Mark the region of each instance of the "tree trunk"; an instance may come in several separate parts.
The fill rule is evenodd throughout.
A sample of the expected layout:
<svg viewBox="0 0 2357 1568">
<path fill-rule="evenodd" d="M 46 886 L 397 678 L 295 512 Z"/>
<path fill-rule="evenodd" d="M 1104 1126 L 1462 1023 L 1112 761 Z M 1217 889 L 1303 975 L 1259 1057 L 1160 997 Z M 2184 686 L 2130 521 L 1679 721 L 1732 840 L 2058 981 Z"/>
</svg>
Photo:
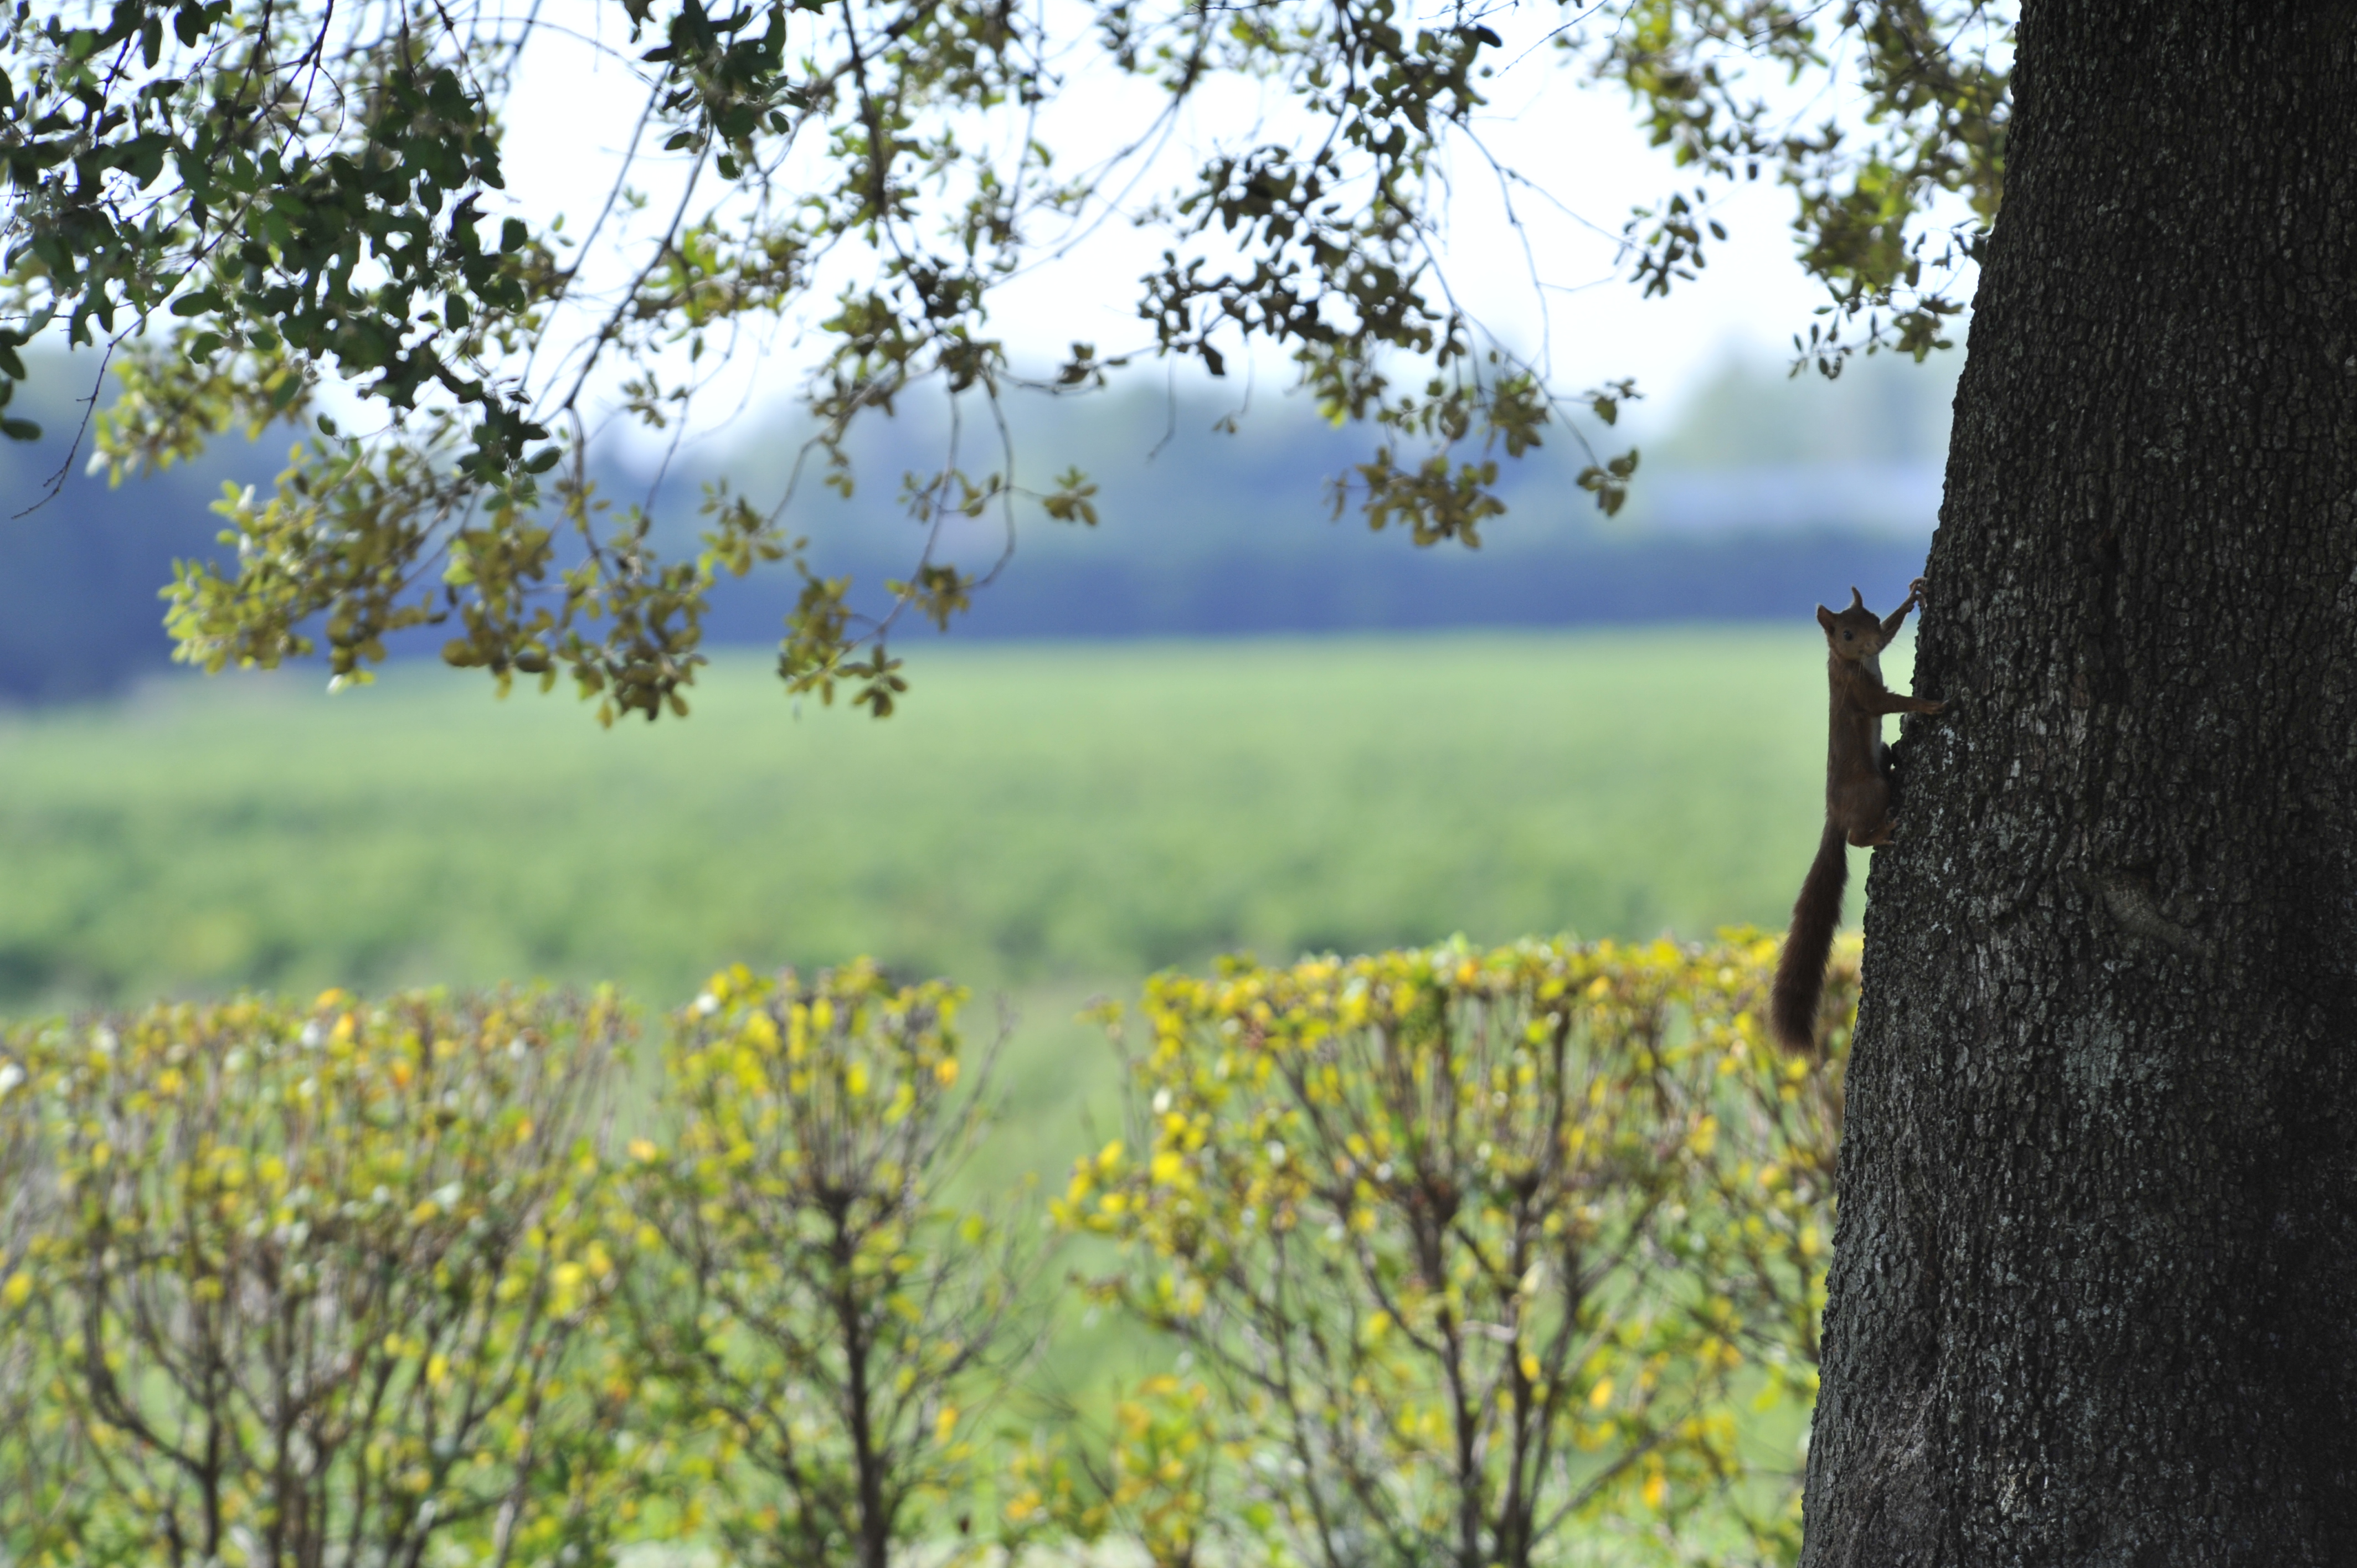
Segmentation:
<svg viewBox="0 0 2357 1568">
<path fill-rule="evenodd" d="M 2357 1563 L 2357 6 L 2345 0 L 2026 0 L 2007 190 L 1976 302 L 1919 649 L 1916 691 L 1950 700 L 1944 716 L 1907 722 L 1897 844 L 1878 854 L 1841 1171 L 1841 1207 L 1807 1489 L 1807 1565 L 2314 1563 Z"/>
</svg>

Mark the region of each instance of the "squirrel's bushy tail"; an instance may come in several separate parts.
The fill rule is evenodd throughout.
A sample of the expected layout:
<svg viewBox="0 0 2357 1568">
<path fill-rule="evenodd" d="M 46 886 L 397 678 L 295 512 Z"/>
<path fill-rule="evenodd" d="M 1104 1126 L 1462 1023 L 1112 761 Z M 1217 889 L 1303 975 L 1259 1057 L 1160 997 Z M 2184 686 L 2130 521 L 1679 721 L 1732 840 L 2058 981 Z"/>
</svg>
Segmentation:
<svg viewBox="0 0 2357 1568">
<path fill-rule="evenodd" d="M 1828 820 L 1817 852 L 1794 906 L 1792 920 L 1773 979 L 1770 1005 L 1770 1028 L 1777 1041 L 1790 1051 L 1807 1051 L 1815 1046 L 1816 1022 L 1832 942 L 1839 920 L 1846 878 L 1846 858 L 1844 831 Z"/>
</svg>

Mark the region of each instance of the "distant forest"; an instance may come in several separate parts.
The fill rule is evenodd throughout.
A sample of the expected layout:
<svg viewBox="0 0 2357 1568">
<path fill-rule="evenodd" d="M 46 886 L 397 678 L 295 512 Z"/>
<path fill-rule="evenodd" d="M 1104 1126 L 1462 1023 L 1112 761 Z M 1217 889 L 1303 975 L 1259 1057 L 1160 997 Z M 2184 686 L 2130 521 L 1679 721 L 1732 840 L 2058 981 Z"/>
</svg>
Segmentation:
<svg viewBox="0 0 2357 1568">
<path fill-rule="evenodd" d="M 1585 460 L 1566 434 L 1507 471 L 1510 514 L 1483 527 L 1481 548 L 1418 548 L 1398 532 L 1372 536 L 1351 509 L 1333 521 L 1326 486 L 1372 449 L 1371 432 L 1332 428 L 1294 400 L 1262 397 L 1226 433 L 1214 427 L 1237 408 L 1210 392 L 1168 396 L 1142 389 L 1017 405 L 1018 452 L 1028 483 L 1077 463 L 1101 486 L 1093 530 L 1020 514 L 1017 554 L 951 635 L 996 639 L 1181 637 L 1797 618 L 1856 583 L 1876 606 L 1897 599 L 1923 560 L 1935 517 L 1957 355 L 1923 366 L 1881 357 L 1856 364 L 1836 382 L 1733 359 L 1673 409 L 1636 403 L 1609 438 L 1642 450 L 1636 490 L 1620 517 L 1605 521 L 1571 480 Z M 177 560 L 218 553 L 210 506 L 225 483 L 266 485 L 296 431 L 275 428 L 253 446 L 226 440 L 199 463 L 114 488 L 84 471 L 90 443 L 68 449 L 80 421 L 78 366 L 56 360 L 33 383 L 44 440 L 0 449 L 0 701 L 40 703 L 104 697 L 170 662 L 157 596 Z M 807 478 L 790 520 L 820 571 L 871 585 L 908 571 L 920 541 L 896 503 L 901 472 L 939 465 L 939 430 L 909 417 L 869 431 L 856 450 L 859 489 L 846 502 Z M 601 480 L 619 504 L 647 503 L 665 535 L 691 551 L 702 487 L 720 479 L 756 498 L 773 494 L 801 441 L 790 422 L 748 416 L 661 465 L 617 456 Z M 722 587 L 706 630 L 716 645 L 773 643 L 796 579 L 775 570 Z M 986 565 L 1002 542 L 996 524 L 977 524 L 952 546 L 962 564 Z"/>
</svg>

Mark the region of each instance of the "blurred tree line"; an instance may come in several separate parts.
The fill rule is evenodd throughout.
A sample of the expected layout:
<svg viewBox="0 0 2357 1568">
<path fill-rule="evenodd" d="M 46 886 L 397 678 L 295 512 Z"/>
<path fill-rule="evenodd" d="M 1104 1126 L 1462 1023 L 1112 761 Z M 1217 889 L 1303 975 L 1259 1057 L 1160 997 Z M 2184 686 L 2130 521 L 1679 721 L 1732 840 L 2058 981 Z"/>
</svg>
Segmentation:
<svg viewBox="0 0 2357 1568">
<path fill-rule="evenodd" d="M 1026 442 L 1091 469 L 1100 488 L 1100 525 L 1088 535 L 1039 531 L 959 624 L 959 636 L 991 638 L 1212 636 L 1468 627 L 1547 627 L 1705 619 L 1787 619 L 1850 581 L 1889 598 L 1920 568 L 1936 494 L 1953 364 L 1929 375 L 1887 360 L 1864 362 L 1833 383 L 1732 360 L 1674 413 L 1638 404 L 1626 418 L 1651 466 L 1620 520 L 1598 519 L 1562 463 L 1537 452 L 1501 484 L 1512 510 L 1488 527 L 1480 551 L 1424 552 L 1328 516 L 1321 488 L 1350 464 L 1357 439 L 1285 403 L 1226 432 L 1213 428 L 1223 406 L 1206 391 L 1173 398 L 1136 390 L 1104 400 L 1030 403 L 1018 412 Z M 0 701 L 38 702 L 100 697 L 169 665 L 159 591 L 177 560 L 219 557 L 222 487 L 266 482 L 279 459 L 274 440 L 217 442 L 201 456 L 144 479 L 111 485 L 69 447 L 83 411 L 62 397 L 72 380 L 61 366 L 19 404 L 40 413 L 43 440 L 0 446 L 0 490 L 18 513 L 0 522 Z M 657 516 L 688 515 L 705 483 L 758 489 L 780 479 L 779 444 L 754 434 L 770 421 L 752 415 L 687 449 L 659 481 L 618 453 L 602 470 L 616 493 L 638 495 Z M 854 599 L 877 610 L 905 541 L 896 510 L 866 490 L 847 499 L 822 490 L 806 497 L 802 527 L 854 579 Z M 770 646 L 794 598 L 791 584 L 761 575 L 716 585 L 704 629 L 714 646 Z M 866 430 L 853 444 L 865 467 L 890 472 L 920 461 L 938 434 L 922 414 Z M 996 540 L 972 536 L 944 544 L 946 556 L 987 556 Z M 434 639 L 415 635 L 393 647 L 430 657 Z M 692 530 L 667 542 L 693 550 Z"/>
</svg>

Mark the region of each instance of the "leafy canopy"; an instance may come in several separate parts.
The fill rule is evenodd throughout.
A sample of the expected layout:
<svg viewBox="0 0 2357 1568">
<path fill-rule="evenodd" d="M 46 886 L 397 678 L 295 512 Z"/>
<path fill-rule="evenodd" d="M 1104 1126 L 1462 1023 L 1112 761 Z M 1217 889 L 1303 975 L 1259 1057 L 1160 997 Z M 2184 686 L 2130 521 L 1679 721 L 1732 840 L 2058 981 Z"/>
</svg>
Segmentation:
<svg viewBox="0 0 2357 1568">
<path fill-rule="evenodd" d="M 1724 230 L 1710 209 L 1727 183 L 1772 178 L 1793 191 L 1798 254 L 1830 295 L 1798 350 L 1830 373 L 1857 348 L 1929 351 L 1958 308 L 1959 278 L 2001 194 L 2012 8 L 1958 0 L 1626 0 L 1533 18 L 1461 3 L 1418 12 L 1389 0 L 1214 6 L 1199 0 L 1108 0 L 1085 9 L 999 0 L 762 0 L 716 11 L 695 0 L 511 8 L 490 0 L 120 0 L 109 5 L 19 4 L 0 27 L 0 158 L 5 158 L 0 406 L 27 371 L 19 349 L 46 329 L 107 350 L 119 393 L 97 421 L 97 447 L 117 476 L 188 458 L 220 433 L 302 421 L 310 432 L 271 492 L 225 500 L 233 564 L 184 564 L 168 594 L 182 658 L 214 670 L 324 651 L 337 679 L 364 680 L 394 632 L 437 625 L 450 663 L 575 684 L 602 714 L 684 712 L 707 592 L 720 575 L 789 561 L 803 584 L 779 654 L 787 687 L 889 712 L 903 684 L 887 646 L 905 617 L 948 625 L 991 575 L 955 565 L 939 547 L 952 519 L 995 518 L 1010 549 L 1019 510 L 1090 524 L 1093 489 L 1077 469 L 1041 488 L 1019 484 L 1001 403 L 1013 391 L 1086 392 L 1138 357 L 1194 360 L 1219 376 L 1238 353 L 1275 349 L 1329 416 L 1372 425 L 1374 451 L 1334 489 L 1372 524 L 1471 545 L 1496 514 L 1498 463 L 1591 419 L 1610 425 L 1631 382 L 1567 393 L 1546 361 L 1494 335 L 1452 290 L 1436 252 L 1455 162 L 1491 160 L 1476 118 L 1493 71 L 1526 57 L 1618 87 L 1695 182 L 1631 218 L 1625 253 L 1648 294 L 1691 278 Z M 791 495 L 707 494 L 700 553 L 666 559 L 654 518 L 602 498 L 587 465 L 592 436 L 615 423 L 671 429 L 720 373 L 799 321 L 811 367 L 800 392 L 818 433 L 803 456 L 847 494 L 851 428 L 922 390 L 994 416 L 987 458 L 951 445 L 902 494 L 926 542 L 877 614 L 862 614 L 792 533 Z M 505 190 L 502 112 L 536 30 L 603 40 L 630 154 L 600 210 L 536 224 Z M 1112 217 L 1151 227 L 1167 248 L 1137 288 L 1138 338 L 1107 352 L 1082 342 L 1036 364 L 992 327 L 996 292 Z M 1135 142 L 1065 168 L 1039 132 L 1041 113 L 1086 72 L 1117 71 L 1159 110 Z M 1178 142 L 1189 106 L 1242 80 L 1275 108 L 1201 146 Z M 1637 459 L 1593 451 L 1579 483 L 1613 510 Z M 356 391 L 372 426 L 348 432 L 312 403 L 329 380 Z M 1521 170 L 1497 169 L 1509 192 L 1547 194 Z"/>
</svg>

